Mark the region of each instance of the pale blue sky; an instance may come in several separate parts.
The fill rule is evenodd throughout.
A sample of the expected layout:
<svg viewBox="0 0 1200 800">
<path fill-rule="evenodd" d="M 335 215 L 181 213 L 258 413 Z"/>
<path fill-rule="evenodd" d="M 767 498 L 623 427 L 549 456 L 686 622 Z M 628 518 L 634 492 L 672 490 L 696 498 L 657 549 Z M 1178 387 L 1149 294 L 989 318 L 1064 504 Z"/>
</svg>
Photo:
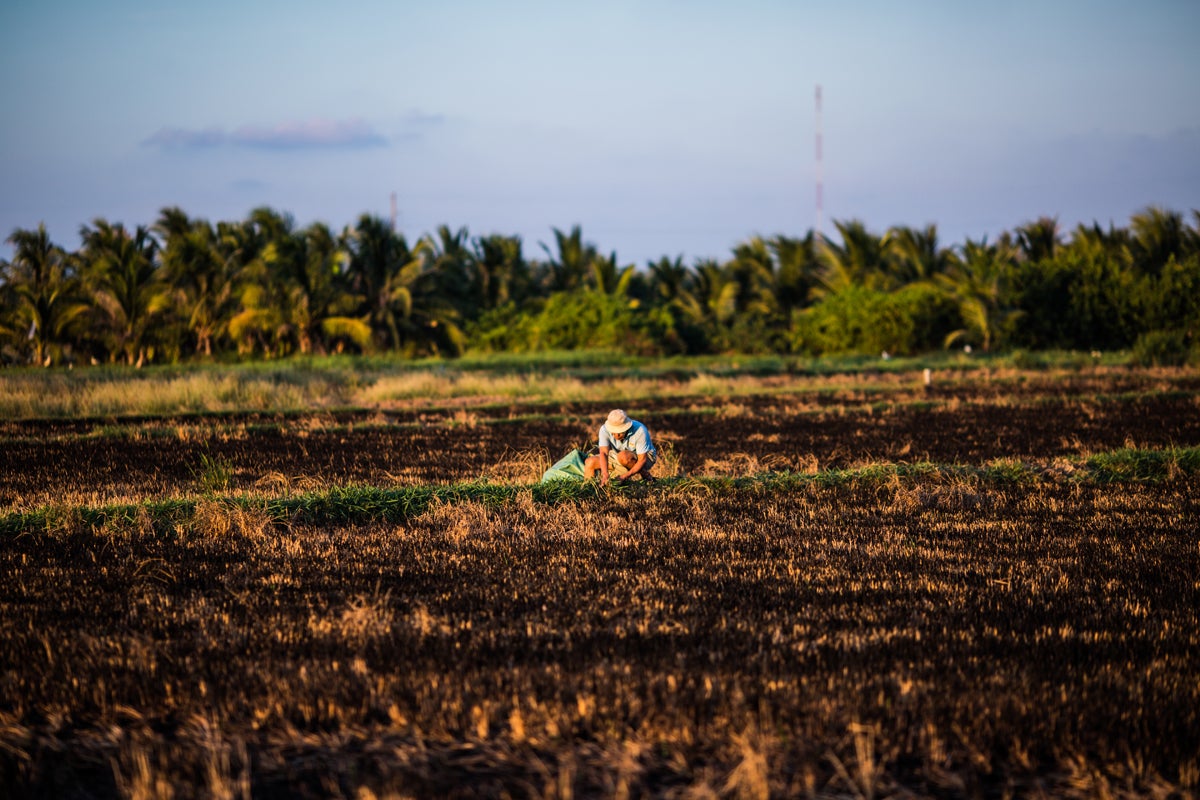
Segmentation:
<svg viewBox="0 0 1200 800">
<path fill-rule="evenodd" d="M 387 218 L 391 192 L 398 194 L 400 228 L 411 240 L 443 223 L 475 234 L 519 234 L 530 258 L 560 230 L 579 223 L 587 240 L 629 264 L 669 256 L 727 258 L 732 247 L 755 234 L 803 235 L 815 222 L 814 87 L 824 87 L 824 221 L 858 219 L 880 234 L 891 225 L 937 224 L 944 245 L 996 234 L 1042 215 L 1057 216 L 1068 230 L 1078 222 L 1127 225 L 1130 215 L 1152 204 L 1187 213 L 1200 204 L 1200 3 L 1193 0 L 1065 0 L 858 2 L 652 0 L 603 2 L 442 0 L 438 2 L 190 2 L 7 0 L 0 8 L 0 188 L 0 235 L 45 221 L 56 242 L 75 249 L 80 226 L 99 216 L 131 226 L 152 223 L 167 204 L 213 221 L 240 219 L 260 204 L 293 214 L 299 226 L 320 220 L 339 230 L 367 211 Z"/>
</svg>

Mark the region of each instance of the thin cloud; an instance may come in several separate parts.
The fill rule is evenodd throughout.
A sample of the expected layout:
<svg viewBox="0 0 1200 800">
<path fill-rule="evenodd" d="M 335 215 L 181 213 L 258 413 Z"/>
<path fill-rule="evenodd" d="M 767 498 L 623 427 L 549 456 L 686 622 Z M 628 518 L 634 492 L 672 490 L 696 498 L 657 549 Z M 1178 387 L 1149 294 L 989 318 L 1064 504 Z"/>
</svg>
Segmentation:
<svg viewBox="0 0 1200 800">
<path fill-rule="evenodd" d="M 227 136 L 222 130 L 215 128 L 200 130 L 192 130 L 170 127 L 164 127 L 143 141 L 143 145 L 160 147 L 164 149 L 203 149 L 217 147 L 227 142 Z"/>
<path fill-rule="evenodd" d="M 317 119 L 306 121 L 285 123 L 267 128 L 251 126 L 244 126 L 232 132 L 231 139 L 234 144 L 267 149 L 340 148 L 359 148 L 385 146 L 388 141 L 362 120 L 341 121 Z"/>
<path fill-rule="evenodd" d="M 447 121 L 446 115 L 442 113 L 437 113 L 425 112 L 419 109 L 412 109 L 404 114 L 401 120 L 403 124 L 414 127 L 430 127 L 442 125 Z"/>
<path fill-rule="evenodd" d="M 230 146 L 270 150 L 326 149 L 358 149 L 388 146 L 389 140 L 375 131 L 367 122 L 358 119 L 344 120 L 313 119 L 304 121 L 287 122 L 272 126 L 242 126 L 228 133 L 218 127 L 196 130 L 168 127 L 164 127 L 143 141 L 143 145 L 170 150 L 194 150 Z"/>
</svg>

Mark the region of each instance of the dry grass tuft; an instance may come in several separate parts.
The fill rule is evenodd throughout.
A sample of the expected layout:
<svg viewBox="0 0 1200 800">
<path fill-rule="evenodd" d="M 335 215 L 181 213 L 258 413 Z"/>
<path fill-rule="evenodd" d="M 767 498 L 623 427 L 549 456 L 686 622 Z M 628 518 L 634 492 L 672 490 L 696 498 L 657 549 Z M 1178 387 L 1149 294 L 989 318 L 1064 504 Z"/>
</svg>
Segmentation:
<svg viewBox="0 0 1200 800">
<path fill-rule="evenodd" d="M 388 636 L 393 629 L 396 613 L 392 610 L 390 589 L 381 593 L 378 587 L 370 594 L 359 594 L 351 598 L 339 612 L 324 615 L 310 614 L 307 625 L 309 632 L 321 639 L 325 639 L 351 646 L 358 646 Z"/>
<path fill-rule="evenodd" d="M 858 723 L 851 723 L 848 728 L 848 734 L 853 742 L 853 762 L 847 766 L 834 752 L 827 755 L 838 776 L 851 792 L 861 800 L 875 800 L 882 788 L 881 779 L 884 775 L 885 764 L 878 757 L 876 747 L 879 731 L 877 727 Z"/>
<path fill-rule="evenodd" d="M 390 607 L 390 590 L 379 595 L 378 590 L 372 595 L 358 595 L 351 599 L 342 613 L 340 619 L 342 637 L 350 641 L 363 641 L 383 636 L 391 631 L 394 615 Z"/>
<path fill-rule="evenodd" d="M 738 762 L 725 782 L 722 794 L 727 797 L 733 797 L 739 800 L 766 800 L 771 796 L 768 757 L 768 743 L 765 736 L 755 729 L 748 729 L 733 738 L 733 747 L 739 758 Z"/>
<path fill-rule="evenodd" d="M 160 751 L 157 755 L 152 757 L 147 744 L 137 741 L 131 741 L 121 748 L 119 755 L 110 761 L 111 767 L 118 792 L 128 800 L 174 800 L 175 790 L 170 774 L 166 755 Z"/>
<path fill-rule="evenodd" d="M 189 527 L 192 533 L 204 541 L 218 542 L 232 536 L 239 536 L 253 542 L 262 542 L 269 538 L 274 529 L 275 519 L 263 508 L 248 508 L 218 500 L 202 500 L 196 506 L 192 514 Z"/>
<path fill-rule="evenodd" d="M 525 484 L 539 481 L 545 472 L 554 463 L 547 448 L 539 447 L 523 451 L 517 451 L 506 449 L 504 455 L 491 467 L 483 473 L 482 478 L 508 484 Z"/>
</svg>

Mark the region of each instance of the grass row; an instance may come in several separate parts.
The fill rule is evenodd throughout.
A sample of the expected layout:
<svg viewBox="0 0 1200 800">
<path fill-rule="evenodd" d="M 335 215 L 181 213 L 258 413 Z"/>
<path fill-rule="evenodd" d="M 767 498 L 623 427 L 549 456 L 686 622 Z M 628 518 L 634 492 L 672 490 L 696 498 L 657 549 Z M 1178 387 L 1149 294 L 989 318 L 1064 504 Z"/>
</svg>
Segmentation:
<svg viewBox="0 0 1200 800">
<path fill-rule="evenodd" d="M 263 513 L 275 522 L 340 523 L 399 522 L 419 514 L 436 504 L 480 503 L 496 506 L 512 503 L 527 492 L 534 503 L 553 504 L 594 500 L 613 492 L 644 494 L 666 492 L 744 493 L 786 493 L 812 486 L 867 485 L 958 485 L 981 490 L 1019 484 L 1071 481 L 1096 484 L 1157 483 L 1190 478 L 1200 473 L 1200 447 L 1164 449 L 1122 449 L 1081 459 L 1064 460 L 1053 468 L 1009 460 L 982 466 L 950 465 L 926 463 L 873 465 L 851 469 L 832 469 L 813 473 L 771 472 L 745 477 L 663 478 L 650 485 L 640 483 L 602 487 L 596 483 L 565 480 L 527 484 L 477 482 L 390 488 L 354 485 L 285 497 L 211 495 L 200 499 L 171 499 L 95 507 L 46 507 L 33 511 L 0 516 L 0 538 L 118 525 L 151 526 L 157 534 L 172 535 L 186 528 L 199 504 L 216 502 L 229 508 Z"/>
</svg>

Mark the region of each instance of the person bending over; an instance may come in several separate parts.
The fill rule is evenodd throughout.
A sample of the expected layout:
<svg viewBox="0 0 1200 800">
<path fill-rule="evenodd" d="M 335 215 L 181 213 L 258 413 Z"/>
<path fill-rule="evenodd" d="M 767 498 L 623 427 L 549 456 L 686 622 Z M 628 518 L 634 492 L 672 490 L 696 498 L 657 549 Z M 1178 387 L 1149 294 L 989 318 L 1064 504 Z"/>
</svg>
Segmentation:
<svg viewBox="0 0 1200 800">
<path fill-rule="evenodd" d="M 613 409 L 598 432 L 598 454 L 588 457 L 585 461 L 584 478 L 589 481 L 599 470 L 601 485 L 607 485 L 611 475 L 619 482 L 630 480 L 636 476 L 646 481 L 653 481 L 652 470 L 657 461 L 657 452 L 648 429 L 643 423 L 633 420 L 621 409 Z"/>
</svg>

